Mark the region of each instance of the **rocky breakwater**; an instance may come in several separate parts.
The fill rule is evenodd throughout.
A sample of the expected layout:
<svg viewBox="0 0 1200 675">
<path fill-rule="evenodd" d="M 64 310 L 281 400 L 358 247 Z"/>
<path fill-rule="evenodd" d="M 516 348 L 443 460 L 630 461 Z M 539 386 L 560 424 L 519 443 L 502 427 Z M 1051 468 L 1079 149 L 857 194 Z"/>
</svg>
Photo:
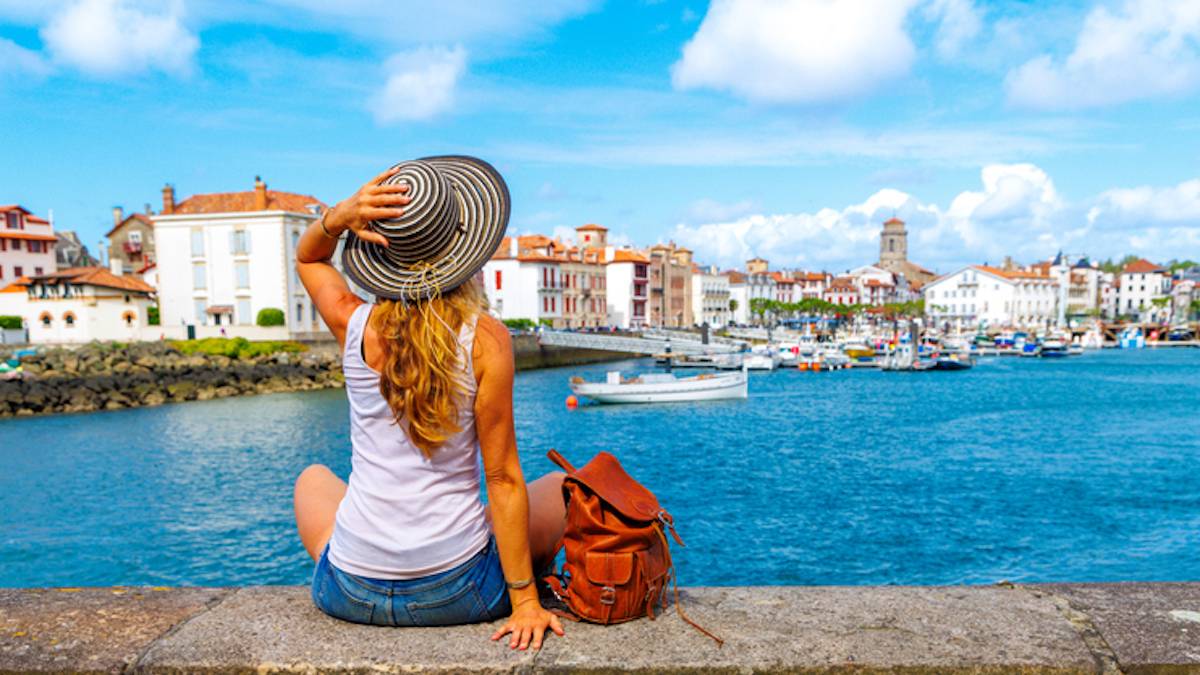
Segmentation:
<svg viewBox="0 0 1200 675">
<path fill-rule="evenodd" d="M 310 349 L 294 343 L 252 343 L 236 340 L 115 344 L 94 343 L 76 348 L 54 348 L 20 356 L 17 376 L 0 381 L 0 417 L 117 409 L 252 394 L 340 387 L 343 383 L 340 360 L 335 349 Z"/>
</svg>

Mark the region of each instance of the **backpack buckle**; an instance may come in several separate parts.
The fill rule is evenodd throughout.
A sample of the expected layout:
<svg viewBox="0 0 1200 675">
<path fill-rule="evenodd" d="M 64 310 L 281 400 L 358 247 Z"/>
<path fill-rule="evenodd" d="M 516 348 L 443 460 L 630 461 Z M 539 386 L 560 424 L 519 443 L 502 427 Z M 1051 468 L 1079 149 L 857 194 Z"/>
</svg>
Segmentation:
<svg viewBox="0 0 1200 675">
<path fill-rule="evenodd" d="M 616 596 L 616 589 L 611 586 L 605 586 L 601 588 L 600 603 L 606 605 L 611 605 L 615 604 Z"/>
</svg>

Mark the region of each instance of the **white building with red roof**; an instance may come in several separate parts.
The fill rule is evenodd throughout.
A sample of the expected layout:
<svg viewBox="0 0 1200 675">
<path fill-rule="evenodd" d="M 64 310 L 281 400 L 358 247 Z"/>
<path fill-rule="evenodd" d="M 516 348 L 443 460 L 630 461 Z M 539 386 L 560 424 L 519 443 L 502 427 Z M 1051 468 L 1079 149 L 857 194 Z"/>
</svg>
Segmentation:
<svg viewBox="0 0 1200 675">
<path fill-rule="evenodd" d="M 148 324 L 148 310 L 154 303 L 154 288 L 135 277 L 114 274 L 104 267 L 77 267 L 25 278 L 0 290 L 0 313 L 22 316 L 32 344 L 77 344 L 95 341 L 131 341 L 157 339 L 160 335 L 159 328 Z"/>
<path fill-rule="evenodd" d="M 198 194 L 176 203 L 173 186 L 164 187 L 162 212 L 149 216 L 153 222 L 159 297 L 163 330 L 171 337 L 181 337 L 191 333 L 198 337 L 225 335 L 260 339 L 309 338 L 327 335 L 325 326 L 303 288 L 295 269 L 295 251 L 301 235 L 326 207 L 317 197 L 271 190 L 257 177 L 253 189 L 241 192 Z M 286 325 L 279 327 L 257 327 L 256 318 L 263 309 L 283 310 Z"/>
<path fill-rule="evenodd" d="M 1058 280 L 1053 276 L 1038 269 L 998 268 L 985 265 L 972 265 L 939 277 L 923 286 L 926 316 L 937 323 L 946 323 L 961 327 L 986 327 L 1047 328 L 1057 323 L 1060 298 Z"/>
<path fill-rule="evenodd" d="M 562 322 L 564 301 L 563 297 L 564 283 L 561 269 L 567 247 L 563 244 L 543 235 L 506 236 L 493 256 L 483 268 L 484 285 L 491 309 L 501 320 L 516 320 L 525 319 L 538 323 L 547 323 L 555 327 Z"/>
<path fill-rule="evenodd" d="M 1145 259 L 1138 259 L 1124 265 L 1117 279 L 1117 314 L 1133 318 L 1151 320 L 1156 318 L 1165 319 L 1165 307 L 1155 307 L 1154 300 L 1169 296 L 1171 288 L 1171 279 L 1168 270 Z"/>
<path fill-rule="evenodd" d="M 17 204 L 0 205 L 0 288 L 22 277 L 52 273 L 56 271 L 55 244 L 57 240 L 51 223 Z"/>
</svg>

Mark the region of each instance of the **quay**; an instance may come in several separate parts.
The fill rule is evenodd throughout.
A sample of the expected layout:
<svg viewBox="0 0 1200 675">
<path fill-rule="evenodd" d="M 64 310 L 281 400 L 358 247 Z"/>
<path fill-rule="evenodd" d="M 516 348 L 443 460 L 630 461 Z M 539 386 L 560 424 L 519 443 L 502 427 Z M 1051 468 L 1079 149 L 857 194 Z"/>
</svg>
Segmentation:
<svg viewBox="0 0 1200 675">
<path fill-rule="evenodd" d="M 446 628 L 400 629 L 352 625 L 326 617 L 313 607 L 307 587 L 281 586 L 230 588 L 86 588 L 0 589 L 0 673 L 34 672 L 229 673 L 319 672 L 594 673 L 758 672 L 1085 673 L 1200 673 L 1200 583 L 1002 584 L 990 586 L 924 587 L 721 587 L 682 589 L 686 613 L 726 640 L 722 648 L 690 628 L 671 610 L 658 618 L 607 627 L 567 622 L 565 639 L 549 635 L 541 652 L 516 652 L 487 639 L 495 627 L 487 624 Z"/>
</svg>

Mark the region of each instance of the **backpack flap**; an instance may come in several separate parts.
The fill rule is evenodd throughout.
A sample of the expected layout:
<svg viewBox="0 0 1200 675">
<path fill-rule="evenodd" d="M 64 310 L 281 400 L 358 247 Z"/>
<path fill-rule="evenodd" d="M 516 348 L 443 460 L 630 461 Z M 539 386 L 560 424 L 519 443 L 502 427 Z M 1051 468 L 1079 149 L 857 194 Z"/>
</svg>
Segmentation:
<svg viewBox="0 0 1200 675">
<path fill-rule="evenodd" d="M 568 474 L 568 480 L 574 480 L 587 488 L 628 520 L 648 522 L 659 520 L 663 511 L 655 495 L 627 474 L 613 455 L 602 451 L 580 469 Z"/>
<path fill-rule="evenodd" d="M 614 587 L 626 585 L 633 576 L 634 562 L 634 552 L 613 553 L 589 551 L 585 555 L 585 574 L 590 582 L 597 585 Z"/>
</svg>

